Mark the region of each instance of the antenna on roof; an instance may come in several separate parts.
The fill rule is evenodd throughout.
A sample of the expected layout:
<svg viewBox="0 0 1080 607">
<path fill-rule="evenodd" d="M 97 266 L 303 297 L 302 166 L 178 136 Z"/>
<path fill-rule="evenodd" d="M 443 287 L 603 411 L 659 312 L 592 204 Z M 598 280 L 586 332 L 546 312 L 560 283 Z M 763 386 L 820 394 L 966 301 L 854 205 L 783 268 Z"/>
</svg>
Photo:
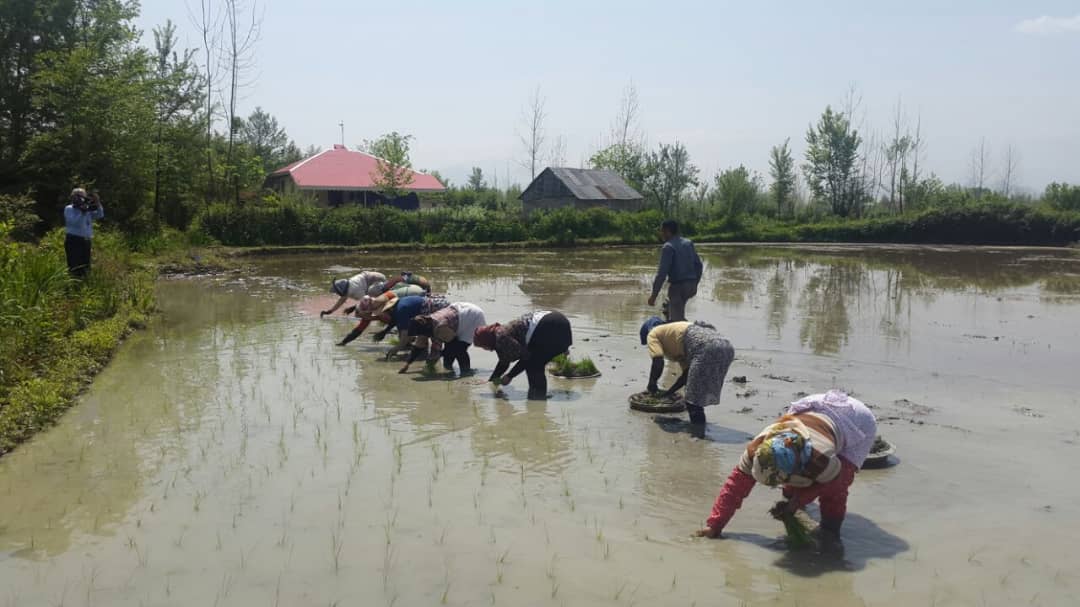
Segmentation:
<svg viewBox="0 0 1080 607">
<path fill-rule="evenodd" d="M 339 126 L 341 134 L 341 144 L 343 148 L 345 145 L 344 129 L 344 125 L 343 121 L 339 121 Z"/>
</svg>

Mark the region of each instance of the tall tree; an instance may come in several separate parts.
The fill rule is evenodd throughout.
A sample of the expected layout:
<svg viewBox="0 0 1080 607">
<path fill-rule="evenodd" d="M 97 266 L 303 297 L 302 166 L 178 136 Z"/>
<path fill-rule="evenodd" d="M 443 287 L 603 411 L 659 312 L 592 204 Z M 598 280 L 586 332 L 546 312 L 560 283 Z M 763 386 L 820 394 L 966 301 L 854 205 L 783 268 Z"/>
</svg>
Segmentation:
<svg viewBox="0 0 1080 607">
<path fill-rule="evenodd" d="M 407 186 L 413 182 L 414 178 L 410 156 L 410 143 L 412 139 L 412 135 L 404 135 L 394 131 L 381 137 L 373 142 L 366 142 L 365 146 L 368 152 L 377 158 L 377 163 L 375 171 L 372 175 L 373 181 L 383 195 L 392 199 L 401 196 Z"/>
<path fill-rule="evenodd" d="M 1013 145 L 1009 143 L 1003 155 L 1002 167 L 1001 194 L 1007 198 L 1012 194 L 1019 169 L 1019 154 Z"/>
<path fill-rule="evenodd" d="M 549 166 L 556 167 L 562 167 L 566 165 L 566 144 L 564 136 L 557 135 L 551 145 L 548 156 L 549 160 Z"/>
<path fill-rule="evenodd" d="M 689 154 L 684 145 L 677 141 L 673 144 L 661 144 L 657 150 L 649 154 L 645 162 L 643 186 L 645 195 L 665 214 L 674 216 L 678 213 L 679 205 L 686 190 L 698 184 L 698 168 L 690 162 Z"/>
<path fill-rule="evenodd" d="M 849 118 L 842 113 L 834 112 L 830 105 L 824 112 L 816 125 L 809 128 L 806 135 L 807 147 L 803 169 L 807 182 L 815 199 L 827 204 L 835 215 L 845 217 L 860 214 L 863 190 L 856 182 L 860 177 L 856 164 L 859 159 L 859 147 L 862 141 L 857 131 L 852 128 Z"/>
<path fill-rule="evenodd" d="M 726 215 L 733 217 L 738 217 L 750 211 L 758 198 L 761 188 L 760 178 L 741 165 L 721 172 L 715 178 L 715 188 L 718 199 Z"/>
<path fill-rule="evenodd" d="M 778 217 L 784 217 L 794 211 L 794 198 L 796 190 L 797 178 L 794 159 L 789 148 L 789 139 L 786 139 L 782 145 L 772 147 L 770 151 L 770 175 L 773 181 L 770 187 L 770 195 L 776 207 Z"/>
<path fill-rule="evenodd" d="M 264 172 L 271 172 L 286 164 L 286 152 L 290 150 L 290 145 L 295 149 L 295 145 L 290 141 L 285 131 L 274 117 L 257 106 L 250 116 L 240 124 L 240 141 L 248 147 L 252 153 L 261 160 Z"/>
<path fill-rule="evenodd" d="M 238 128 L 237 106 L 241 90 L 250 85 L 249 78 L 255 64 L 255 48 L 260 36 L 261 20 L 257 4 L 254 0 L 249 4 L 247 0 L 224 0 L 225 26 L 225 63 L 228 75 L 228 102 L 227 123 L 228 127 L 226 161 L 233 186 L 234 196 L 238 203 L 240 195 L 239 172 L 235 155 L 235 140 Z"/>
<path fill-rule="evenodd" d="M 203 57 L 202 71 L 206 88 L 203 103 L 205 122 L 205 153 L 207 184 L 205 198 L 207 203 L 216 196 L 213 138 L 216 106 L 215 97 L 215 89 L 219 83 L 220 76 L 218 69 L 222 31 L 222 11 L 220 2 L 213 0 L 199 0 L 198 13 L 192 12 L 191 20 L 199 35 Z"/>
<path fill-rule="evenodd" d="M 971 151 L 970 160 L 970 184 L 975 193 L 976 198 L 981 198 L 984 194 L 989 177 L 988 173 L 989 169 L 989 158 L 990 152 L 985 137 L 981 137 L 978 145 Z"/>
<path fill-rule="evenodd" d="M 487 183 L 484 177 L 482 169 L 479 167 L 473 167 L 467 182 L 468 189 L 476 192 L 480 192 L 487 189 Z"/>
<path fill-rule="evenodd" d="M 43 217 L 55 217 L 55 203 L 66 195 L 73 182 L 81 182 L 99 189 L 103 198 L 110 200 L 110 217 L 123 221 L 139 220 L 139 226 L 147 225 L 152 218 L 149 213 L 135 217 L 147 201 L 153 186 L 153 138 L 155 119 L 153 92 L 152 59 L 145 49 L 137 47 L 137 31 L 133 25 L 138 9 L 134 3 L 111 1 L 92 2 L 88 0 L 76 3 L 71 17 L 78 25 L 78 33 L 67 41 L 67 48 L 49 51 L 39 56 L 32 76 L 33 100 L 37 124 L 21 160 L 37 193 Z"/>
<path fill-rule="evenodd" d="M 632 147 L 642 147 L 639 127 L 640 117 L 640 106 L 638 93 L 635 85 L 631 82 L 623 90 L 619 108 L 612 126 L 611 141 L 609 145 L 619 145 L 625 148 Z"/>
<path fill-rule="evenodd" d="M 902 100 L 898 98 L 894 109 L 891 139 L 885 145 L 883 151 L 888 179 L 888 192 L 890 208 L 904 213 L 904 177 L 909 156 L 913 146 L 912 139 L 907 131 L 905 119 L 903 112 Z"/>
<path fill-rule="evenodd" d="M 203 97 L 207 92 L 195 61 L 195 49 L 187 49 L 180 53 L 177 48 L 176 27 L 170 20 L 164 25 L 153 30 L 155 50 L 154 63 L 154 92 L 156 115 L 154 181 L 154 214 L 160 218 L 163 214 L 162 201 L 166 189 L 176 196 L 179 182 L 176 178 L 181 164 L 190 171 L 195 168 L 190 161 L 191 132 L 198 126 Z M 173 177 L 168 188 L 163 183 L 167 174 Z M 195 174 L 188 174 L 188 181 L 194 181 Z"/>
<path fill-rule="evenodd" d="M 518 134 L 526 157 L 521 162 L 522 166 L 530 171 L 530 180 L 536 177 L 538 165 L 543 161 L 546 148 L 546 122 L 547 116 L 545 108 L 546 100 L 542 93 L 541 89 L 538 85 L 522 112 L 522 130 Z"/>
</svg>

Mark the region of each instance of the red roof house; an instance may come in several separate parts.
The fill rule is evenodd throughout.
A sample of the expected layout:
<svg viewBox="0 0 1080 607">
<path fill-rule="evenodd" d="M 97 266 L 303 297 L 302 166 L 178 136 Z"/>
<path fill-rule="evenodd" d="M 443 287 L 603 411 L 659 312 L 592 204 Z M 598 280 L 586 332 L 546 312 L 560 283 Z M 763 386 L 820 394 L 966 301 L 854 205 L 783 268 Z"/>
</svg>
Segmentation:
<svg viewBox="0 0 1080 607">
<path fill-rule="evenodd" d="M 350 150 L 341 145 L 335 145 L 331 148 L 277 170 L 268 176 L 265 186 L 282 193 L 305 193 L 313 195 L 321 205 L 338 206 L 350 202 L 366 204 L 377 204 L 384 201 L 375 182 L 379 158 L 362 152 Z M 424 173 L 412 171 L 412 182 L 403 188 L 408 198 L 416 200 L 416 193 L 427 192 L 442 192 L 447 189 L 437 178 Z"/>
</svg>

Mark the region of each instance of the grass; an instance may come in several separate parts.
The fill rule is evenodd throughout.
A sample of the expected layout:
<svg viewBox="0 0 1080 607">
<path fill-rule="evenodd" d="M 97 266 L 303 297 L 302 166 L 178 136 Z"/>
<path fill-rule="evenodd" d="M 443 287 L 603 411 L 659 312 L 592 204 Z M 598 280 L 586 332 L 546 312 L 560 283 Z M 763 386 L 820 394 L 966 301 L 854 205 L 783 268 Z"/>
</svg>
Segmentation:
<svg viewBox="0 0 1080 607">
<path fill-rule="evenodd" d="M 599 371 L 593 361 L 588 356 L 576 361 L 572 359 L 566 354 L 562 354 L 553 359 L 550 365 L 552 373 L 557 376 L 570 377 L 588 377 L 598 375 Z"/>
<path fill-rule="evenodd" d="M 10 451 L 35 433 L 52 425 L 73 403 L 75 398 L 110 359 L 120 342 L 133 330 L 143 326 L 154 305 L 152 269 L 142 266 L 119 237 L 106 233 L 95 238 L 93 266 L 90 276 L 83 282 L 68 277 L 63 250 L 63 234 L 57 230 L 35 245 L 11 242 L 7 224 L 0 223 L 0 455 Z"/>
</svg>

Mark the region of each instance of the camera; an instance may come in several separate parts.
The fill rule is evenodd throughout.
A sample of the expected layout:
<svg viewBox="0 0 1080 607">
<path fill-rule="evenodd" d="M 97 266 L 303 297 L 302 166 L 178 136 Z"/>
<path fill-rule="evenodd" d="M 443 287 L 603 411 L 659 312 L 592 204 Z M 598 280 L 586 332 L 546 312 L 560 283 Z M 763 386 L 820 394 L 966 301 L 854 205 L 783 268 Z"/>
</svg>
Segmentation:
<svg viewBox="0 0 1080 607">
<path fill-rule="evenodd" d="M 84 195 L 78 194 L 72 197 L 72 205 L 77 209 L 84 212 L 88 212 L 96 210 L 99 206 L 96 196 L 92 195 Z"/>
</svg>

